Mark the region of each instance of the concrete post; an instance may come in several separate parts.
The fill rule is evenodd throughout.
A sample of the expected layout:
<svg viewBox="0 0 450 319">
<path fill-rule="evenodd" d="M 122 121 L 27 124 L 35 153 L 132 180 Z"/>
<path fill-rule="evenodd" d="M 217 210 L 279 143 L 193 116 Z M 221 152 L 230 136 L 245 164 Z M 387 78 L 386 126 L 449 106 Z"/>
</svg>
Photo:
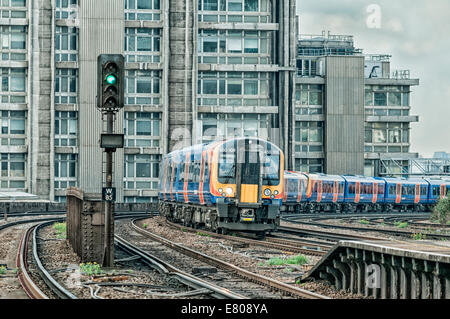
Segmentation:
<svg viewBox="0 0 450 319">
<path fill-rule="evenodd" d="M 413 299 L 417 299 L 420 298 L 421 286 L 420 278 L 416 272 L 415 271 L 411 271 L 411 297 L 409 298 Z"/>
<path fill-rule="evenodd" d="M 421 298 L 424 299 L 430 299 L 431 295 L 431 287 L 430 280 L 427 273 L 422 273 L 422 278 L 421 283 L 422 281 L 422 287 Z"/>
<path fill-rule="evenodd" d="M 339 272 L 335 270 L 335 269 L 328 266 L 326 268 L 327 273 L 328 273 L 334 277 L 334 285 L 337 291 L 342 289 L 342 283 Z"/>
</svg>

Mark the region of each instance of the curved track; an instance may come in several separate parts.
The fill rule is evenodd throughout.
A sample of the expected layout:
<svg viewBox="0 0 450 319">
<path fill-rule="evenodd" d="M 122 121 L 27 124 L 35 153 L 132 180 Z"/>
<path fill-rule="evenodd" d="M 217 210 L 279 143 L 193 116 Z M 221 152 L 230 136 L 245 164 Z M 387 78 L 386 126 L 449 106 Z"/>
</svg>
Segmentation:
<svg viewBox="0 0 450 319">
<path fill-rule="evenodd" d="M 132 226 L 135 231 L 147 237 L 183 254 L 202 261 L 214 266 L 231 272 L 236 274 L 240 277 L 244 278 L 247 280 L 269 288 L 274 289 L 284 294 L 291 295 L 295 297 L 313 299 L 328 299 L 328 297 L 295 287 L 273 279 L 257 274 L 251 272 L 219 259 L 194 250 L 175 243 L 143 229 L 136 224 L 137 220 L 133 220 Z"/>
</svg>

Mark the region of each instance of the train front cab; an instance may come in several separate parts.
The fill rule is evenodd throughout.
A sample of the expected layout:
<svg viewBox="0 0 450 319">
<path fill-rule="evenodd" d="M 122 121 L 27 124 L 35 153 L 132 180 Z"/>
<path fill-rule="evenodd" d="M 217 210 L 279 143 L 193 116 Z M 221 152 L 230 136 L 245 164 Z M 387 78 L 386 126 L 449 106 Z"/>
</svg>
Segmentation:
<svg viewBox="0 0 450 319">
<path fill-rule="evenodd" d="M 225 230 L 250 231 L 260 233 L 276 230 L 279 223 L 279 217 L 283 194 L 284 166 L 284 156 L 281 150 L 273 144 L 257 138 L 238 138 L 226 142 L 215 148 L 212 154 L 212 160 L 211 193 L 216 204 L 218 213 L 218 229 Z"/>
</svg>

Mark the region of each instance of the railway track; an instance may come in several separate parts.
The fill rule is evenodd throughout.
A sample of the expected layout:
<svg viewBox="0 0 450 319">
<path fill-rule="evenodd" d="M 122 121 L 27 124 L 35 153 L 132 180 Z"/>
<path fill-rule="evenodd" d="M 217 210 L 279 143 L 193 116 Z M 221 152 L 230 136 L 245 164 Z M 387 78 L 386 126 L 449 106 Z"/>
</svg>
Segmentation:
<svg viewBox="0 0 450 319">
<path fill-rule="evenodd" d="M 183 265 L 188 265 L 190 269 L 192 264 L 197 264 L 200 260 L 201 264 L 217 267 L 224 278 L 232 279 L 232 281 L 222 279 L 221 285 L 229 285 L 235 289 L 239 286 L 245 285 L 239 292 L 250 298 L 281 298 L 285 295 L 290 295 L 296 298 L 321 299 L 328 299 L 325 296 L 301 289 L 296 287 L 249 271 L 227 262 L 168 240 L 162 237 L 152 233 L 140 227 L 136 224 L 137 220 L 133 220 L 131 226 L 134 231 L 146 237 L 151 239 L 159 244 L 156 249 L 153 243 L 152 252 L 162 250 L 162 255 L 170 255 L 171 259 L 175 255 L 174 251 L 181 255 L 177 255 L 180 259 L 176 264 Z M 267 287 L 279 293 L 267 295 L 269 291 Z M 187 263 L 185 260 L 186 256 L 190 258 Z M 196 266 L 200 268 L 205 266 Z M 246 286 L 250 285 L 250 289 Z M 169 252 L 166 251 L 169 247 Z"/>
<path fill-rule="evenodd" d="M 27 295 L 32 299 L 50 299 L 38 286 L 33 280 L 28 265 L 28 245 L 31 239 L 32 245 L 32 256 L 31 256 L 39 274 L 42 279 L 51 290 L 55 294 L 60 298 L 65 299 L 76 299 L 76 297 L 56 281 L 43 265 L 39 257 L 36 236 L 37 231 L 41 228 L 62 220 L 62 218 L 55 218 L 45 222 L 42 222 L 29 228 L 25 233 L 21 241 L 16 261 L 16 264 L 19 270 L 19 280 Z M 35 220 L 28 222 L 37 222 Z"/>
<path fill-rule="evenodd" d="M 341 240 L 381 240 L 377 237 L 357 235 L 343 234 L 339 234 L 335 232 L 328 231 L 322 230 L 314 230 L 298 228 L 281 226 L 278 227 L 278 231 L 284 233 L 294 235 L 301 237 L 311 237 L 324 239 L 335 243 Z"/>
<path fill-rule="evenodd" d="M 334 229 L 349 230 L 359 232 L 373 232 L 390 235 L 403 237 L 412 238 L 418 233 L 417 231 L 397 230 L 387 229 L 373 228 L 353 226 L 349 226 L 330 224 L 323 223 L 315 221 L 308 222 L 308 221 L 299 220 L 283 219 L 285 221 L 291 223 L 302 225 L 311 226 L 315 226 L 330 229 L 330 228 Z M 319 231 L 303 230 L 302 228 L 302 232 L 320 235 L 320 233 L 324 234 L 324 238 L 337 238 L 342 237 L 342 239 L 351 239 L 374 240 L 380 240 L 380 238 L 368 236 L 352 235 L 345 235 L 337 234 L 323 231 Z M 422 232 L 420 233 L 428 239 L 445 240 L 450 240 L 450 235 Z M 292 228 L 286 227 L 279 227 L 280 231 L 293 233 Z M 397 217 L 391 217 L 394 218 L 399 218 Z"/>
<path fill-rule="evenodd" d="M 33 280 L 28 265 L 28 246 L 31 241 L 32 244 L 32 255 L 31 257 L 41 278 L 50 289 L 51 293 L 62 299 L 77 299 L 77 297 L 59 283 L 44 266 L 39 257 L 37 239 L 37 232 L 41 229 L 55 222 L 63 220 L 61 218 L 50 220 L 31 227 L 26 231 L 21 241 L 18 255 L 16 261 L 19 271 L 19 280 L 24 290 L 31 299 L 49 299 L 46 293 L 43 292 Z M 142 261 L 166 276 L 173 277 L 192 291 L 181 293 L 180 296 L 194 296 L 203 295 L 221 299 L 225 298 L 230 299 L 244 299 L 245 297 L 220 288 L 188 274 L 178 271 L 171 265 L 162 263 L 141 251 L 136 247 L 121 238 L 117 238 L 116 246 L 134 256 L 138 255 Z M 136 217 L 136 214 L 121 215 L 119 219 Z M 121 283 L 116 286 L 140 286 L 134 283 L 129 284 L 125 283 Z M 92 288 L 90 293 L 94 297 L 99 298 L 96 294 L 99 290 L 92 294 Z M 176 295 L 166 295 L 168 296 L 177 296 Z"/>
<path fill-rule="evenodd" d="M 270 248 L 277 249 L 290 252 L 297 253 L 314 256 L 322 256 L 325 254 L 329 247 L 320 244 L 304 241 L 282 240 L 284 239 L 271 238 L 267 237 L 263 240 L 257 240 L 249 238 L 244 237 L 234 236 L 219 234 L 212 232 L 201 230 L 201 233 L 208 235 L 215 238 L 219 238 L 241 243 L 246 244 L 265 247 Z M 177 224 L 166 220 L 166 224 L 170 227 L 176 229 L 190 232 L 195 233 L 199 231 L 199 230 Z"/>
</svg>

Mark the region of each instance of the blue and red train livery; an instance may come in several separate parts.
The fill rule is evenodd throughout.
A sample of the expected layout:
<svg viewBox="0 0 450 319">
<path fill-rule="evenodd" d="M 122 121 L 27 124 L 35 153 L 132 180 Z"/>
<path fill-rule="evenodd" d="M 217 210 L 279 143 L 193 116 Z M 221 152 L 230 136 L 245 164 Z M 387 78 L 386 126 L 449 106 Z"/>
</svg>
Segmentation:
<svg viewBox="0 0 450 319">
<path fill-rule="evenodd" d="M 275 230 L 279 224 L 280 208 L 282 204 L 284 172 L 284 154 L 276 145 L 258 138 L 235 138 L 225 141 L 218 141 L 208 144 L 196 145 L 172 152 L 162 157 L 159 198 L 160 202 L 160 212 L 169 220 L 193 227 L 203 227 L 218 232 L 225 233 L 231 230 L 252 232 L 260 234 Z"/>
<path fill-rule="evenodd" d="M 362 176 L 337 176 L 321 174 L 311 174 L 296 172 L 285 172 L 285 193 L 283 197 L 283 210 L 290 212 L 352 212 L 361 211 L 365 212 L 402 211 L 430 211 L 437 201 L 450 193 L 450 180 L 412 179 L 368 177 Z"/>
</svg>

